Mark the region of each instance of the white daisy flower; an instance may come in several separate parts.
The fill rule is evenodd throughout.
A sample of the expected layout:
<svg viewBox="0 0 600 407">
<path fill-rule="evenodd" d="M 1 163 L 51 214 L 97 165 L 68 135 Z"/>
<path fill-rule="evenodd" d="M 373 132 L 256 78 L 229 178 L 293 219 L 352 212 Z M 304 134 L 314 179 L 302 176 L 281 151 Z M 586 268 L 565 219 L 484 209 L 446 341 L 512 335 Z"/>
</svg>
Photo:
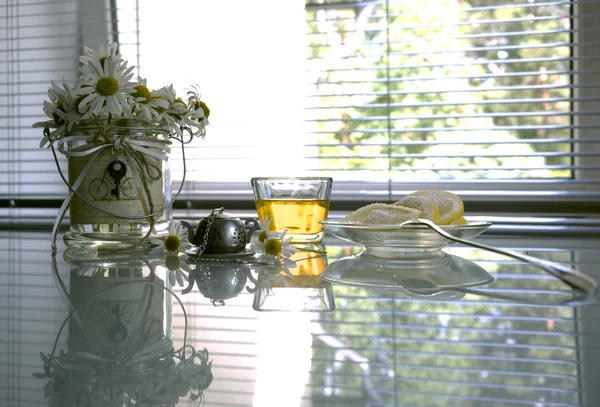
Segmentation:
<svg viewBox="0 0 600 407">
<path fill-rule="evenodd" d="M 183 251 L 187 249 L 191 246 L 189 242 L 188 233 L 187 229 L 184 228 L 179 221 L 172 221 L 169 226 L 168 231 L 168 235 L 163 239 L 152 239 L 151 243 L 158 246 L 151 250 L 150 254 L 175 254 Z"/>
<path fill-rule="evenodd" d="M 98 115 L 105 106 L 110 114 L 120 117 L 123 111 L 128 105 L 127 96 L 135 92 L 134 88 L 134 84 L 130 82 L 132 75 L 133 66 L 124 70 L 125 66 L 120 66 L 118 59 L 113 59 L 113 57 L 107 57 L 102 65 L 98 59 L 92 59 L 89 64 L 85 65 L 82 69 L 83 73 L 79 88 L 72 92 L 77 95 L 87 95 L 79 104 L 78 108 L 80 112 L 85 113 L 82 117 L 87 118 L 93 115 Z"/>
<path fill-rule="evenodd" d="M 286 258 L 295 253 L 296 249 L 295 247 L 290 245 L 292 238 L 291 236 L 286 236 L 288 230 L 286 228 L 282 233 L 269 231 L 273 218 L 267 215 L 264 219 L 259 219 L 259 223 L 261 231 L 258 237 L 258 242 L 250 245 L 251 249 L 259 253 L 260 259 L 262 261 L 272 264 L 279 260 Z"/>
<path fill-rule="evenodd" d="M 273 232 L 269 232 L 267 240 L 264 243 L 263 249 L 264 253 L 262 254 L 272 256 L 276 258 L 287 257 L 295 253 L 296 249 L 295 247 L 290 245 L 292 238 L 291 236 L 286 236 L 287 232 L 287 228 L 283 232 L 279 233 Z"/>
<path fill-rule="evenodd" d="M 210 114 L 210 110 L 204 102 L 200 100 L 199 92 L 197 88 L 193 86 L 194 90 L 188 92 L 188 101 L 189 115 L 184 118 L 187 125 L 192 128 L 195 136 L 205 137 L 206 133 L 205 127 L 209 124 L 208 119 Z"/>
<path fill-rule="evenodd" d="M 107 42 L 106 44 L 102 44 L 99 46 L 97 51 L 89 47 L 84 46 L 84 53 L 80 56 L 79 61 L 84 65 L 89 64 L 93 59 L 100 61 L 101 65 L 103 65 L 104 60 L 109 57 L 118 58 L 117 50 L 118 44 L 115 42 Z"/>
<path fill-rule="evenodd" d="M 259 219 L 259 224 L 261 231 L 258 237 L 259 242 L 263 243 L 268 239 L 270 226 L 273 220 L 273 218 L 268 215 L 266 215 L 264 219 Z"/>
<path fill-rule="evenodd" d="M 130 105 L 130 109 L 126 110 L 125 117 L 133 117 L 142 118 L 151 121 L 161 121 L 161 112 L 166 110 L 169 106 L 169 102 L 164 99 L 157 91 L 150 91 L 147 85 L 147 80 L 140 78 L 138 84 L 134 86 L 134 91 Z"/>
<path fill-rule="evenodd" d="M 40 144 L 41 147 L 63 134 L 71 130 L 72 126 L 79 123 L 81 117 L 76 108 L 76 101 L 71 88 L 63 80 L 62 88 L 53 81 L 51 81 L 51 86 L 48 91 L 49 101 L 44 101 L 44 105 L 43 112 L 53 120 L 35 123 L 32 127 L 46 127 L 53 130 L 46 136 L 44 136 Z"/>
<path fill-rule="evenodd" d="M 177 97 L 176 93 L 172 85 L 160 89 L 156 92 L 156 96 L 163 99 L 168 102 L 168 106 L 161 115 L 162 121 L 170 127 L 181 137 L 183 137 L 183 131 L 181 128 L 182 124 L 180 123 L 184 117 L 188 112 L 188 108 L 186 104 L 182 99 Z"/>
</svg>

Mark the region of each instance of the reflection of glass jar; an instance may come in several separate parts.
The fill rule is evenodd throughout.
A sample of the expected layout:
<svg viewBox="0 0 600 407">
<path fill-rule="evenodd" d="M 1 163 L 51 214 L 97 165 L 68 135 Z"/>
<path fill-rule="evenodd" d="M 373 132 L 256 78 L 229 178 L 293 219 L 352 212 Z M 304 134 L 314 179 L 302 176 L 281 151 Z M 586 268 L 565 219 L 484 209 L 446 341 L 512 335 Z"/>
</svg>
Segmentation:
<svg viewBox="0 0 600 407">
<path fill-rule="evenodd" d="M 118 354 L 126 355 L 141 347 L 150 346 L 164 337 L 171 337 L 172 295 L 160 287 L 165 286 L 165 267 L 154 265 L 148 259 L 132 257 L 125 253 L 102 253 L 94 258 L 81 257 L 76 250 L 70 249 L 65 252 L 64 258 L 71 266 L 69 296 L 73 307 L 77 309 L 76 316 L 69 321 L 69 346 L 71 351 L 92 352 L 108 357 Z"/>
<path fill-rule="evenodd" d="M 44 373 L 34 373 L 35 377 L 49 379 L 45 385 L 45 395 L 50 406 L 118 406 L 148 405 L 173 406 L 189 393 L 192 400 L 199 400 L 212 381 L 211 363 L 207 349 L 197 350 L 184 340 L 182 348 L 176 350 L 170 337 L 172 313 L 170 293 L 163 289 L 165 268 L 147 259 L 127 256 L 123 253 L 110 253 L 97 256 L 81 250 L 68 249 L 63 256 L 71 268 L 68 295 L 73 311 L 69 316 L 68 348 L 59 350 L 55 346 L 50 353 L 41 354 L 44 365 Z M 58 333 L 60 339 L 62 325 Z"/>
<path fill-rule="evenodd" d="M 171 198 L 171 181 L 168 161 L 157 158 L 156 154 L 167 156 L 167 152 L 160 148 L 171 144 L 168 140 L 169 130 L 156 124 L 138 120 L 117 120 L 110 123 L 106 121 L 84 122 L 74 128 L 66 138 L 73 136 L 79 139 L 68 143 L 70 152 L 89 151 L 93 152 L 83 155 L 76 154 L 68 157 L 69 181 L 72 187 L 82 177 L 76 189 L 78 194 L 91 204 L 85 202 L 77 196 L 73 196 L 70 205 L 70 231 L 65 234 L 64 241 L 69 247 L 82 247 L 99 246 L 109 248 L 127 247 L 139 242 L 146 234 L 152 225 L 145 216 L 158 212 L 153 218 L 154 228 L 159 234 L 167 229 L 173 210 L 165 207 Z M 104 146 L 98 156 L 94 155 L 93 150 L 100 146 Z"/>
</svg>

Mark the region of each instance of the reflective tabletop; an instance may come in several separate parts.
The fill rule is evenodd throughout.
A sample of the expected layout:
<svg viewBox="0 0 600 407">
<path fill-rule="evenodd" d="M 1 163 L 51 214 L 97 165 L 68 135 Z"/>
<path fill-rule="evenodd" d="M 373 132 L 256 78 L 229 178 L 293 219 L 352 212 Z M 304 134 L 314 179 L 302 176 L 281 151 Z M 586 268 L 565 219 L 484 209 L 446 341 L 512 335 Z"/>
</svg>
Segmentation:
<svg viewBox="0 0 600 407">
<path fill-rule="evenodd" d="M 132 252 L 95 255 L 63 247 L 52 256 L 49 232 L 1 231 L 0 236 L 0 343 L 3 361 L 0 366 L 0 405 L 12 407 L 50 405 L 243 406 L 462 406 L 599 407 L 600 403 L 600 309 L 596 297 L 578 293 L 538 268 L 497 254 L 459 245 L 447 246 L 438 258 L 384 259 L 365 254 L 362 247 L 327 234 L 322 246 L 296 252 L 292 266 L 274 271 L 243 254 L 233 261 L 197 261 L 185 255 L 173 260 Z M 564 264 L 600 280 L 600 235 L 555 234 L 533 227 L 527 233 L 515 234 L 500 229 L 477 237 L 475 241 Z"/>
</svg>

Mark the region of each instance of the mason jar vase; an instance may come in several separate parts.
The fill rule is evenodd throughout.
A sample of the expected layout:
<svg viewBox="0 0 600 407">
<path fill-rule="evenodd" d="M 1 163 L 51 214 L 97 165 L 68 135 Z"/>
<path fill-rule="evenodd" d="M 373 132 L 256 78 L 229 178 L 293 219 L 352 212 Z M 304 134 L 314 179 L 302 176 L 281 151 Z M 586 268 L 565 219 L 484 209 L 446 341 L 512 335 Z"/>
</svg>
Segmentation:
<svg viewBox="0 0 600 407">
<path fill-rule="evenodd" d="M 95 247 L 101 250 L 124 249 L 138 247 L 149 234 L 150 228 L 155 227 L 153 236 L 165 234 L 172 216 L 171 199 L 171 179 L 168 161 L 156 157 L 146 152 L 168 155 L 164 149 L 144 144 L 149 142 L 159 146 L 168 146 L 170 130 L 165 126 L 141 120 L 115 120 L 105 121 L 82 122 L 71 130 L 65 139 L 73 136 L 73 141 L 67 141 L 70 152 L 88 151 L 97 146 L 105 145 L 96 157 L 93 153 L 82 155 L 75 154 L 68 157 L 68 178 L 72 189 L 78 177 L 83 177 L 70 203 L 70 229 L 62 238 L 68 247 L 88 248 Z M 91 159 L 94 159 L 85 175 L 81 175 Z M 154 214 L 150 220 L 149 214 Z"/>
</svg>

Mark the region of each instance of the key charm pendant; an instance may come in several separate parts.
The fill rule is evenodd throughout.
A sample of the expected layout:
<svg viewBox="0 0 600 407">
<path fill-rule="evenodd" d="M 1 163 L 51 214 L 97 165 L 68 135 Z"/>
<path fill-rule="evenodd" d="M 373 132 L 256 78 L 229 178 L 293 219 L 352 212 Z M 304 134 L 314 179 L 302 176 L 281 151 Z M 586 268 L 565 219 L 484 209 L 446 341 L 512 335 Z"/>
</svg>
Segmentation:
<svg viewBox="0 0 600 407">
<path fill-rule="evenodd" d="M 126 165 L 122 161 L 117 160 L 110 162 L 107 168 L 108 175 L 114 180 L 114 188 L 111 189 L 111 195 L 115 196 L 117 200 L 120 199 L 120 187 L 121 179 L 125 177 L 127 170 Z"/>
</svg>

